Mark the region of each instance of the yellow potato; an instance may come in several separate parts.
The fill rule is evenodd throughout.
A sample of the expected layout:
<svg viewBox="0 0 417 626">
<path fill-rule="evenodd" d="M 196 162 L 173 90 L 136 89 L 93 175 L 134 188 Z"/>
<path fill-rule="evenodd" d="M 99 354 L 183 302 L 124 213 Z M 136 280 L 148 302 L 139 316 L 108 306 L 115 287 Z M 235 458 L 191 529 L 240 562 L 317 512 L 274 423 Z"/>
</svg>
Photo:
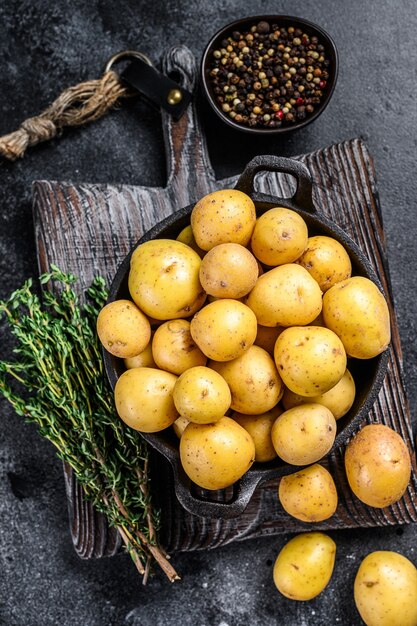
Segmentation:
<svg viewBox="0 0 417 626">
<path fill-rule="evenodd" d="M 165 320 L 182 318 L 192 316 L 203 304 L 206 296 L 199 280 L 199 272 L 201 260 L 197 253 L 188 246 L 176 240 L 162 239 L 155 239 L 139 245 L 133 253 L 131 260 L 128 284 L 131 296 L 136 304 L 148 315 L 158 320 Z"/>
<path fill-rule="evenodd" d="M 191 480 L 202 488 L 213 490 L 222 489 L 236 482 L 253 464 L 255 455 L 255 446 L 248 432 L 229 417 L 223 417 L 218 421 L 212 424 L 198 424 L 190 423 L 186 428 L 180 440 L 180 458 L 184 470 Z"/>
<path fill-rule="evenodd" d="M 330 580 L 334 566 L 336 551 L 336 544 L 329 536 L 317 532 L 297 535 L 286 544 L 280 552 L 275 562 L 273 574 L 275 586 L 286 598 L 302 601 L 310 600 L 322 592 Z"/>
<path fill-rule="evenodd" d="M 363 620 L 367 626 L 417 626 L 417 570 L 413 563 L 401 554 L 390 551 L 376 551 L 367 555 L 359 567 L 354 584 L 354 595 L 356 606 Z"/>
<path fill-rule="evenodd" d="M 372 424 L 364 427 L 348 444 L 345 455 L 345 467 L 349 485 L 356 496 L 367 505 L 380 508 L 393 504 L 401 498 L 406 490 L 410 479 L 411 467 L 410 455 L 407 447 L 400 435 L 390 428 L 381 424 Z"/>
<path fill-rule="evenodd" d="M 302 396 L 313 397 L 327 392 L 338 383 L 345 373 L 347 360 L 344 346 L 336 334 L 327 328 L 311 326 L 296 326 L 284 330 L 277 339 L 274 351 L 275 362 L 283 382 L 291 391 Z"/>
<path fill-rule="evenodd" d="M 194 207 L 191 216 L 191 225 L 197 245 L 204 250 L 208 251 L 215 246 L 224 243 L 236 243 L 245 246 L 249 243 L 256 220 L 255 206 L 251 198 L 244 193 L 235 189 L 225 189 L 208 194 L 198 201 Z"/>
<path fill-rule="evenodd" d="M 270 327 L 258 325 L 256 338 L 254 344 L 264 349 L 273 356 L 275 344 L 278 337 L 284 329 L 284 327 Z"/>
<path fill-rule="evenodd" d="M 276 452 L 272 444 L 271 433 L 272 427 L 276 419 L 282 412 L 281 407 L 276 407 L 270 411 L 259 415 L 247 415 L 237 412 L 233 412 L 231 417 L 246 430 L 251 436 L 254 442 L 255 448 L 255 461 L 260 462 L 267 462 L 273 459 L 277 456 Z"/>
<path fill-rule="evenodd" d="M 255 258 L 248 249 L 238 244 L 232 243 L 227 243 L 214 246 L 205 256 L 202 261 L 199 274 L 201 283 L 207 294 L 220 298 L 230 298 L 239 299 L 249 293 L 255 284 L 259 274 L 258 264 Z"/>
<path fill-rule="evenodd" d="M 231 409 L 249 415 L 261 414 L 273 409 L 281 398 L 283 391 L 283 385 L 272 358 L 264 349 L 252 345 L 243 355 L 231 361 L 225 362 L 210 361 L 208 365 L 220 374 L 226 381 L 231 391 L 232 397 Z"/>
<path fill-rule="evenodd" d="M 293 263 L 279 266 L 266 272 L 259 277 L 254 287 L 247 298 L 247 304 L 254 312 L 260 325 L 267 326 L 291 326 L 308 324 L 321 313 L 322 303 L 321 291 L 317 283 L 304 268 Z"/>
<path fill-rule="evenodd" d="M 316 464 L 289 475 L 283 477 L 280 482 L 278 491 L 279 499 L 285 511 L 290 515 L 295 518 L 305 522 L 316 522 L 323 521 L 331 517 L 335 513 L 338 502 L 338 498 L 335 483 L 330 473 L 322 465 Z"/>
<path fill-rule="evenodd" d="M 350 278 L 352 270 L 351 262 L 348 254 L 343 246 L 336 240 L 330 237 L 324 236 L 313 236 L 308 239 L 306 248 L 296 262 L 303 266 L 318 283 L 323 293 L 337 283 Z"/>
<path fill-rule="evenodd" d="M 156 367 L 156 364 L 153 358 L 152 351 L 152 345 L 150 341 L 146 348 L 139 354 L 137 356 L 124 359 L 124 362 L 126 369 L 130 369 L 138 367 Z"/>
<path fill-rule="evenodd" d="M 184 431 L 190 422 L 185 418 L 180 415 L 174 422 L 172 425 L 175 433 L 179 439 L 181 438 Z"/>
<path fill-rule="evenodd" d="M 195 343 L 191 336 L 190 329 L 190 322 L 187 320 L 180 319 L 176 320 L 171 320 L 162 324 L 155 332 L 152 342 L 152 352 L 155 362 L 159 368 L 173 373 L 178 375 L 192 367 L 206 364 L 207 359 Z"/>
<path fill-rule="evenodd" d="M 217 361 L 228 361 L 236 358 L 244 353 L 253 344 L 256 337 L 257 329 L 256 317 L 249 307 L 238 301 L 230 299 L 220 299 L 207 305 L 192 318 L 191 325 L 191 334 L 194 341 L 206 356 Z"/>
<path fill-rule="evenodd" d="M 342 341 L 348 355 L 360 359 L 366 359 L 375 357 L 386 349 L 390 341 L 390 319 L 388 305 L 383 295 L 374 283 L 368 279 L 360 276 L 355 276 L 335 285 L 324 294 L 323 301 L 323 316 L 325 325 L 336 333 Z"/>
<path fill-rule="evenodd" d="M 207 367 L 198 366 L 190 368 L 179 377 L 175 385 L 173 395 L 175 405 L 180 415 L 184 417 L 189 421 L 199 424 L 205 424 L 217 421 L 224 416 L 231 403 L 231 392 L 225 380 L 215 371 Z"/>
<path fill-rule="evenodd" d="M 355 381 L 350 373 L 347 369 L 342 378 L 335 386 L 325 393 L 311 397 L 302 396 L 293 392 L 287 388 L 284 391 L 282 403 L 286 410 L 302 404 L 313 402 L 327 407 L 332 413 L 336 420 L 339 419 L 349 411 L 353 403 L 355 396 Z"/>
<path fill-rule="evenodd" d="M 205 255 L 205 251 L 200 248 L 199 247 L 196 242 L 192 230 L 191 225 L 188 225 L 180 232 L 176 239 L 192 248 L 202 259 Z"/>
<path fill-rule="evenodd" d="M 170 373 L 157 369 L 145 367 L 141 367 L 125 371 L 118 380 L 115 387 L 115 403 L 118 414 L 125 423 L 136 430 L 150 433 L 160 431 L 168 427 L 179 417 L 173 401 L 173 390 L 177 377 Z"/>
<path fill-rule="evenodd" d="M 149 322 L 144 314 L 129 300 L 120 299 L 112 302 L 106 305 L 100 312 L 97 318 L 97 334 L 104 348 L 113 355 L 117 357 L 124 358 L 134 357 L 142 352 L 146 347 L 149 342 L 151 335 L 151 328 Z"/>
<path fill-rule="evenodd" d="M 277 419 L 272 427 L 271 436 L 274 447 L 279 457 L 289 464 L 298 465 L 307 465 L 317 462 L 327 454 L 332 448 L 336 434 L 336 423 L 334 417 L 326 407 L 311 403 L 292 408 L 282 413 Z"/>
<path fill-rule="evenodd" d="M 307 226 L 303 218 L 294 211 L 290 209 L 281 207 L 277 207 L 269 210 L 258 218 L 254 230 L 251 240 L 251 247 L 254 255 L 263 263 L 269 266 L 275 266 L 294 262 L 303 252 L 306 247 L 308 238 Z"/>
</svg>

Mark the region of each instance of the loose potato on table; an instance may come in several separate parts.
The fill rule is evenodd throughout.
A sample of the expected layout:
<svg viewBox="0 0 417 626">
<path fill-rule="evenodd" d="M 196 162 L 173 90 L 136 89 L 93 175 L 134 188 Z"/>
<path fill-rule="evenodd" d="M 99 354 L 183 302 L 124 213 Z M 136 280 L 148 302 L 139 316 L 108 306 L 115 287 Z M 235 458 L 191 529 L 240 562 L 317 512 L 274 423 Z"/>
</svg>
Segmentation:
<svg viewBox="0 0 417 626">
<path fill-rule="evenodd" d="M 297 259 L 297 263 L 304 267 L 318 283 L 323 293 L 335 284 L 346 279 L 350 278 L 352 270 L 351 262 L 349 256 L 344 248 L 338 241 L 333 238 L 325 236 L 314 236 L 308 238 L 307 244 L 305 249 L 301 256 Z"/>
<path fill-rule="evenodd" d="M 257 346 L 251 346 L 243 355 L 231 361 L 225 362 L 210 361 L 208 365 L 220 374 L 226 381 L 231 391 L 232 397 L 231 409 L 249 415 L 260 414 L 270 410 L 279 402 L 283 391 L 283 385 L 273 360 L 267 352 Z"/>
<path fill-rule="evenodd" d="M 207 294 L 220 298 L 228 298 L 239 299 L 249 293 L 255 284 L 259 274 L 258 264 L 255 258 L 248 249 L 238 244 L 232 243 L 227 243 L 214 246 L 205 256 L 202 261 L 200 269 L 200 279 L 202 286 Z"/>
<path fill-rule="evenodd" d="M 336 551 L 336 544 L 330 537 L 322 533 L 305 533 L 296 536 L 287 543 L 279 553 L 274 566 L 273 576 L 275 585 L 280 592 L 286 597 L 293 600 L 306 601 L 315 597 L 322 592 L 330 580 L 334 566 Z"/>
<path fill-rule="evenodd" d="M 255 448 L 255 461 L 260 462 L 267 462 L 278 456 L 272 443 L 271 434 L 272 427 L 276 419 L 283 412 L 279 406 L 269 411 L 259 415 L 246 415 L 242 413 L 233 412 L 231 417 L 244 428 L 251 436 L 254 442 Z"/>
<path fill-rule="evenodd" d="M 222 376 L 215 371 L 207 367 L 198 366 L 190 368 L 181 375 L 176 382 L 173 393 L 174 403 L 180 415 L 189 421 L 200 424 L 204 424 L 214 422 L 223 417 L 230 406 L 231 402 L 231 392 L 226 382 Z"/>
<path fill-rule="evenodd" d="M 375 551 L 366 556 L 359 567 L 354 584 L 354 597 L 357 608 L 366 626 L 417 626 L 417 570 L 411 561 L 399 553 L 390 551 Z"/>
<path fill-rule="evenodd" d="M 317 283 L 304 268 L 293 263 L 279 266 L 268 271 L 259 277 L 254 287 L 247 298 L 247 304 L 254 312 L 260 325 L 267 326 L 282 326 L 307 325 L 320 314 L 322 306 L 322 296 L 321 291 Z"/>
<path fill-rule="evenodd" d="M 188 246 L 179 241 L 167 239 L 155 239 L 139 245 L 132 254 L 128 281 L 129 291 L 134 302 L 149 316 L 158 320 L 165 320 L 182 318 L 192 316 L 203 304 L 206 296 L 199 279 L 199 272 L 201 260 L 198 254 Z"/>
<path fill-rule="evenodd" d="M 212 424 L 198 424 L 190 423 L 186 428 L 180 440 L 180 458 L 184 470 L 191 480 L 202 488 L 213 490 L 222 489 L 236 482 L 253 464 L 255 456 L 255 447 L 252 439 L 245 429 L 228 417 L 224 417 Z"/>
<path fill-rule="evenodd" d="M 274 447 L 279 457 L 289 464 L 298 465 L 307 465 L 317 462 L 329 452 L 333 445 L 336 434 L 336 423 L 334 417 L 326 407 L 316 404 L 305 404 L 285 411 L 278 417 L 272 428 L 271 434 Z"/>
<path fill-rule="evenodd" d="M 366 359 L 375 357 L 388 347 L 390 340 L 390 319 L 388 305 L 383 295 L 375 284 L 367 278 L 359 276 L 355 276 L 335 285 L 324 294 L 323 301 L 323 316 L 326 326 L 337 334 L 343 343 L 347 354 L 358 359 Z"/>
<path fill-rule="evenodd" d="M 207 305 L 192 318 L 190 331 L 193 339 L 204 354 L 209 358 L 218 361 L 228 361 L 236 358 L 248 350 L 256 338 L 257 326 L 256 318 L 250 308 L 238 301 L 230 299 L 220 299 Z"/>
<path fill-rule="evenodd" d="M 335 513 L 338 502 L 338 498 L 335 483 L 330 473 L 322 465 L 316 464 L 284 477 L 280 480 L 278 495 L 281 503 L 285 511 L 290 515 L 295 518 L 305 522 L 316 522 L 323 521 L 331 517 Z"/>
<path fill-rule="evenodd" d="M 275 362 L 283 382 L 291 391 L 302 396 L 313 397 L 327 392 L 339 382 L 345 373 L 347 360 L 344 347 L 338 336 L 328 328 L 311 326 L 295 326 L 286 329 L 280 334 L 276 342 L 274 352 Z"/>
<path fill-rule="evenodd" d="M 159 368 L 173 373 L 178 375 L 192 367 L 206 364 L 207 358 L 198 347 L 192 338 L 190 331 L 190 322 L 187 320 L 180 319 L 176 320 L 171 320 L 162 324 L 155 332 L 152 342 L 152 352 L 155 362 Z"/>
<path fill-rule="evenodd" d="M 372 424 L 364 427 L 348 444 L 345 455 L 345 468 L 349 484 L 353 492 L 361 501 L 370 506 L 381 508 L 388 506 L 399 500 L 407 488 L 410 479 L 411 467 L 410 455 L 407 447 L 400 435 L 390 428 L 381 424 Z"/>
<path fill-rule="evenodd" d="M 134 357 L 142 352 L 149 343 L 151 335 L 151 328 L 148 320 L 132 301 L 124 299 L 116 300 L 106 305 L 100 312 L 97 319 L 97 333 L 100 340 L 105 349 L 113 355 L 122 358 L 127 358 Z"/>
<path fill-rule="evenodd" d="M 275 266 L 294 262 L 302 254 L 306 247 L 308 238 L 307 226 L 303 218 L 294 211 L 290 209 L 282 207 L 277 207 L 269 210 L 259 217 L 257 220 L 251 240 L 251 249 L 258 260 L 269 266 Z"/>
<path fill-rule="evenodd" d="M 226 189 L 213 192 L 200 199 L 194 207 L 191 216 L 191 227 L 198 246 L 206 251 L 221 243 L 236 243 L 245 246 L 249 243 L 256 221 L 255 205 L 250 197 L 244 193 L 235 189 Z"/>
</svg>

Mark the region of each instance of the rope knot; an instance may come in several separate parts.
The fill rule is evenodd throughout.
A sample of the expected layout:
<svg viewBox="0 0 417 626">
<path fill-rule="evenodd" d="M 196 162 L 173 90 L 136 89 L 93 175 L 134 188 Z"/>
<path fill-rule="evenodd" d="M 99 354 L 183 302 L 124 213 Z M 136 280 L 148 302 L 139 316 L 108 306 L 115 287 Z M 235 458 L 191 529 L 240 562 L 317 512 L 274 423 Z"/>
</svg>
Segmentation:
<svg viewBox="0 0 417 626">
<path fill-rule="evenodd" d="M 20 128 L 26 132 L 28 136 L 28 145 L 32 146 L 40 142 L 49 140 L 55 137 L 57 133 L 57 128 L 52 120 L 41 116 L 29 118 L 21 124 Z"/>
</svg>

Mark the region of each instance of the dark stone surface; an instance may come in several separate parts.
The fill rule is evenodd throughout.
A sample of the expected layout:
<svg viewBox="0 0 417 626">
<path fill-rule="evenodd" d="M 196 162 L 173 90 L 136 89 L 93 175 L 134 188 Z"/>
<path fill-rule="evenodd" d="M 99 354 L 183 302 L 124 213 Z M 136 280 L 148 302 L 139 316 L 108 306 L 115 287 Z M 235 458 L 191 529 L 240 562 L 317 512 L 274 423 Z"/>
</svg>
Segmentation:
<svg viewBox="0 0 417 626">
<path fill-rule="evenodd" d="M 144 589 L 127 555 L 100 561 L 80 561 L 73 551 L 67 526 L 66 502 L 61 467 L 51 447 L 0 400 L 1 422 L 0 453 L 0 624 L 39 626 L 82 624 L 86 626 L 118 625 L 265 626 L 281 623 L 289 626 L 361 623 L 353 603 L 352 585 L 360 559 L 373 549 L 396 549 L 415 561 L 416 527 L 331 533 L 338 545 L 335 573 L 327 589 L 309 604 L 287 601 L 276 592 L 271 579 L 272 564 L 286 537 L 231 545 L 215 551 L 175 556 L 175 564 L 184 577 L 181 583 L 170 586 L 159 573 Z M 319 23 L 333 35 L 340 51 L 340 75 L 335 95 L 327 110 L 314 124 L 288 139 L 255 140 L 229 132 L 209 116 L 211 157 L 219 177 L 238 172 L 249 158 L 259 153 L 296 154 L 359 135 L 366 140 L 376 161 L 393 288 L 404 353 L 405 375 L 411 406 L 415 415 L 417 373 L 415 295 L 417 289 L 416 216 L 417 179 L 415 169 L 417 111 L 415 89 L 417 53 L 414 43 L 417 21 L 413 0 L 397 3 L 387 0 L 339 2 L 294 0 L 280 5 L 281 12 L 295 14 Z M 245 14 L 265 12 L 265 3 L 255 0 L 242 11 L 243 3 L 233 0 L 208 2 L 108 0 L 37 0 L 7 0 L 0 4 L 0 134 L 12 130 L 23 118 L 37 113 L 65 87 L 99 74 L 105 60 L 116 51 L 130 47 L 139 48 L 157 60 L 168 46 L 185 42 L 199 58 L 205 41 L 223 24 Z M 4 297 L 27 277 L 38 275 L 31 215 L 31 180 L 42 178 L 124 183 L 163 184 L 165 172 L 163 145 L 157 113 L 141 102 L 133 108 L 128 106 L 85 128 L 66 132 L 63 138 L 33 150 L 22 162 L 0 164 L 0 297 Z M 10 350 L 10 341 L 2 336 L 2 356 Z"/>
</svg>

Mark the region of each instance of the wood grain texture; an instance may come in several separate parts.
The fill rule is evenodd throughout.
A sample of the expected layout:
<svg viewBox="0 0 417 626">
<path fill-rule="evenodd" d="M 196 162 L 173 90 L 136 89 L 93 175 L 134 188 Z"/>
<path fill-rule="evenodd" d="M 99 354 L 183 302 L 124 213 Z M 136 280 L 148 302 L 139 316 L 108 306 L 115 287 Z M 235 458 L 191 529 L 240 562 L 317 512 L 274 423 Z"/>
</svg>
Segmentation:
<svg viewBox="0 0 417 626">
<path fill-rule="evenodd" d="M 78 288 L 81 293 L 96 274 L 102 274 L 110 282 L 119 263 L 138 238 L 155 223 L 181 206 L 185 206 L 214 189 L 232 186 L 234 179 L 216 181 L 208 158 L 206 146 L 195 111 L 192 105 L 179 122 L 173 122 L 165 112 L 162 117 L 168 164 L 168 181 L 165 189 L 135 186 L 89 185 L 39 181 L 34 184 L 34 212 L 40 269 L 44 271 L 53 263 L 80 276 Z M 373 509 L 360 503 L 349 490 L 343 467 L 343 449 L 339 449 L 323 463 L 333 475 L 339 492 L 339 504 L 336 514 L 328 521 L 316 525 L 305 524 L 286 515 L 277 500 L 277 481 L 269 481 L 258 488 L 245 513 L 237 519 L 219 521 L 199 518 L 188 513 L 179 504 L 174 494 L 171 471 L 164 458 L 156 453 L 152 454 L 154 496 L 163 509 L 161 539 L 168 551 L 211 548 L 233 541 L 291 531 L 385 525 L 417 521 L 416 466 L 409 412 L 403 382 L 401 348 L 395 316 L 390 298 L 393 336 L 388 375 L 367 421 L 383 423 L 392 427 L 403 436 L 412 453 L 413 473 L 408 490 L 400 502 L 383 510 Z M 358 139 L 331 146 L 300 158 L 309 168 L 314 182 L 313 195 L 317 208 L 349 234 L 370 259 L 380 277 L 386 292 L 391 293 L 374 168 L 366 146 Z M 65 468 L 71 530 L 75 548 L 80 556 L 87 558 L 114 554 L 121 547 L 117 534 L 83 497 L 82 490 L 69 469 Z M 163 64 L 167 71 L 179 70 L 184 85 L 193 90 L 196 75 L 195 60 L 187 49 L 180 47 L 169 51 Z M 291 195 L 291 182 L 287 177 L 264 173 L 257 177 L 258 190 L 279 197 Z"/>
</svg>

